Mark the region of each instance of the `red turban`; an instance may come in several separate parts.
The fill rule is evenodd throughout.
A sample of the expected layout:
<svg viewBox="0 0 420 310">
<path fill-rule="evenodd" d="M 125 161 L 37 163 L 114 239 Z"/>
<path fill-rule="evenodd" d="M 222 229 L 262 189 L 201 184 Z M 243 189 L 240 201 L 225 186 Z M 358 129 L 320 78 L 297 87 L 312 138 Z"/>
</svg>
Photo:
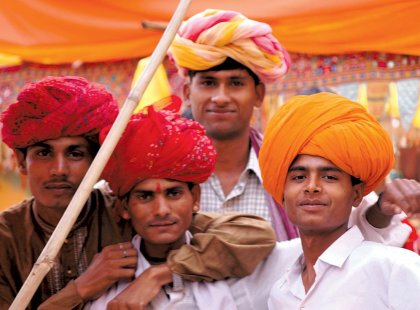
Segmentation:
<svg viewBox="0 0 420 310">
<path fill-rule="evenodd" d="M 348 99 L 331 93 L 321 93 L 309 96 L 298 96 L 294 97 L 278 110 L 269 123 L 266 129 L 260 153 L 259 159 L 264 186 L 267 190 L 280 203 L 283 199 L 284 186 L 289 167 L 298 154 L 304 154 L 322 157 L 329 160 L 342 170 L 365 183 L 364 194 L 368 194 L 379 184 L 392 168 L 394 163 L 393 146 L 389 136 L 373 116 L 369 114 L 363 106 Z"/>
<path fill-rule="evenodd" d="M 214 169 L 216 157 L 216 152 L 210 140 L 205 134 L 204 128 L 198 123 L 181 117 L 177 114 L 164 110 L 157 112 L 152 107 L 148 107 L 148 114 L 137 114 L 132 116 L 124 132 L 103 172 L 102 176 L 109 184 L 114 193 L 119 197 L 125 196 L 139 181 L 150 178 L 167 178 L 187 182 L 199 183 L 205 181 L 210 176 Z M 100 132 L 100 138 L 101 144 L 109 131 L 109 127 Z"/>
<path fill-rule="evenodd" d="M 41 141 L 67 136 L 89 136 L 97 134 L 102 127 L 112 124 L 118 113 L 118 107 L 111 93 L 101 85 L 92 83 L 81 77 L 68 76 L 64 77 L 47 77 L 35 83 L 28 83 L 19 94 L 16 103 L 11 104 L 2 114 L 1 119 L 3 124 L 2 133 L 2 139 L 10 148 L 24 148 Z"/>
</svg>

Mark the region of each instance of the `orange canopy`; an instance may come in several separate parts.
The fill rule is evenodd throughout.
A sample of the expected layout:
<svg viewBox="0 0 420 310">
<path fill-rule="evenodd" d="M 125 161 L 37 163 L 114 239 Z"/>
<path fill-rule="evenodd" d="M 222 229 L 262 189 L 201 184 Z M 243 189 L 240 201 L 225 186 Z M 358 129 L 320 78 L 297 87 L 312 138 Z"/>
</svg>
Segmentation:
<svg viewBox="0 0 420 310">
<path fill-rule="evenodd" d="M 80 0 L 65 1 L 49 0 L 14 0 L 0 2 L 0 53 L 20 56 L 24 60 L 49 64 L 72 62 L 78 60 L 91 62 L 142 57 L 150 54 L 161 37 L 162 31 L 142 29 L 141 23 L 146 20 L 168 22 L 178 2 L 174 0 Z M 294 52 L 317 54 L 337 54 L 364 51 L 374 51 L 416 55 L 420 55 L 420 0 L 342 0 L 338 1 L 324 0 L 265 0 L 261 1 L 249 0 L 194 0 L 188 12 L 188 17 L 207 8 L 228 9 L 236 10 L 251 18 L 263 21 L 272 25 L 274 33 L 287 50 Z"/>
</svg>

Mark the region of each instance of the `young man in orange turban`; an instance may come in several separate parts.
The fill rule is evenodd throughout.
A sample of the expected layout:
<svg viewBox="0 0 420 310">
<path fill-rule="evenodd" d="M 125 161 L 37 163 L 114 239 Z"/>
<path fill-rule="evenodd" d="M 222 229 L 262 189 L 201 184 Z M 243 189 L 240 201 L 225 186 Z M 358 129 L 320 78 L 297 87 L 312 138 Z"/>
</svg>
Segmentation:
<svg viewBox="0 0 420 310">
<path fill-rule="evenodd" d="M 183 23 L 170 48 L 169 54 L 186 80 L 184 91 L 185 105 L 190 106 L 194 118 L 205 127 L 207 135 L 212 139 L 218 154 L 215 171 L 208 181 L 201 184 L 202 192 L 201 198 L 202 210 L 214 212 L 244 212 L 258 215 L 270 221 L 277 235 L 277 240 L 287 240 L 297 236 L 297 230 L 290 222 L 278 202 L 263 188 L 260 168 L 258 164 L 259 149 L 261 145 L 262 135 L 250 125 L 254 109 L 261 107 L 264 100 L 266 84 L 280 83 L 290 67 L 290 60 L 286 51 L 273 35 L 271 27 L 267 24 L 249 19 L 238 12 L 218 10 L 206 10 L 193 16 Z M 395 183 L 387 184 L 381 203 L 390 206 L 398 206 L 405 211 L 409 211 L 413 206 L 420 208 L 420 183 L 413 184 L 406 179 Z M 385 217 L 374 209 L 370 212 L 375 215 L 368 220 L 379 227 L 387 225 L 390 217 Z M 403 192 L 408 199 L 404 200 L 399 199 Z M 281 145 L 287 147 L 283 141 Z"/>
<path fill-rule="evenodd" d="M 310 309 L 417 309 L 420 302 L 420 256 L 410 251 L 366 241 L 357 225 L 349 227 L 351 209 L 359 205 L 363 197 L 373 190 L 384 178 L 394 165 L 393 147 L 389 136 L 376 120 L 359 104 L 337 95 L 329 93 L 321 93 L 309 96 L 296 96 L 279 109 L 268 124 L 260 153 L 260 164 L 265 187 L 284 207 L 290 220 L 298 227 L 302 245 L 300 249 L 289 249 L 287 253 L 297 257 L 284 276 L 276 282 L 270 294 L 269 309 L 297 309 L 303 307 Z"/>
<path fill-rule="evenodd" d="M 0 221 L 0 309 L 8 309 L 63 214 L 89 167 L 99 147 L 99 130 L 112 124 L 118 114 L 118 107 L 111 93 L 102 86 L 78 77 L 50 77 L 26 85 L 19 95 L 16 103 L 11 104 L 2 114 L 2 140 L 15 151 L 20 172 L 27 176 L 33 197 L 1 213 Z M 137 260 L 137 253 L 132 247 L 131 240 L 133 233 L 130 223 L 123 219 L 116 219 L 114 197 L 96 188 L 92 193 L 58 255 L 51 270 L 36 292 L 28 309 L 67 309 L 80 308 L 84 302 L 98 296 L 118 280 L 132 278 Z M 232 276 L 242 276 L 251 272 L 260 259 L 264 258 L 274 244 L 274 239 L 271 229 L 260 220 L 253 217 L 245 216 L 218 218 L 197 214 L 193 232 L 205 232 L 198 235 L 195 246 L 184 246 L 171 256 L 164 274 L 171 275 L 171 271 L 195 279 L 216 279 Z M 255 256 L 255 260 L 243 259 L 246 255 L 237 257 L 226 255 L 237 246 Z M 214 252 L 220 250 L 227 251 L 218 269 L 212 265 L 215 259 Z M 266 251 L 254 253 L 255 243 L 262 244 Z M 129 171 L 119 171 L 123 185 Z M 258 225 L 251 236 L 246 225 Z M 224 268 L 225 260 L 239 268 Z M 226 234 L 215 235 L 213 231 L 222 231 Z"/>
</svg>

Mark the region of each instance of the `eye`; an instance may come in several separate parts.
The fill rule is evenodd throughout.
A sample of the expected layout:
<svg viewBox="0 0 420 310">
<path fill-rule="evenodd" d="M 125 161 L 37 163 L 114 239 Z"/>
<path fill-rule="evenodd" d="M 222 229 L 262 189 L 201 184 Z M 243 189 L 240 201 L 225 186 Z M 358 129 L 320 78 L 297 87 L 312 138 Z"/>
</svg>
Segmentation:
<svg viewBox="0 0 420 310">
<path fill-rule="evenodd" d="M 203 80 L 201 80 L 200 83 L 201 86 L 208 87 L 215 86 L 216 84 L 217 83 L 213 80 L 207 79 Z"/>
<path fill-rule="evenodd" d="M 171 198 L 176 199 L 182 196 L 183 192 L 183 190 L 179 188 L 171 188 L 173 189 L 168 189 L 167 192 L 167 196 Z"/>
<path fill-rule="evenodd" d="M 74 158 L 84 158 L 85 156 L 85 152 L 81 151 L 70 151 L 68 154 L 69 157 Z"/>
<path fill-rule="evenodd" d="M 338 177 L 333 175 L 327 175 L 323 176 L 323 178 L 329 181 L 334 181 L 338 180 Z"/>
<path fill-rule="evenodd" d="M 301 181 L 306 179 L 306 175 L 302 173 L 294 172 L 290 173 L 289 174 L 289 179 L 295 181 Z"/>
<path fill-rule="evenodd" d="M 135 198 L 140 201 L 147 202 L 145 201 L 149 201 L 153 198 L 153 194 L 150 192 L 145 191 L 143 192 L 136 192 L 135 194 Z"/>
<path fill-rule="evenodd" d="M 37 151 L 36 152 L 35 154 L 39 157 L 46 157 L 50 155 L 52 153 L 51 150 L 47 149 L 41 149 Z"/>
<path fill-rule="evenodd" d="M 244 85 L 244 83 L 240 80 L 235 80 L 231 81 L 231 86 L 238 87 L 240 87 Z"/>
</svg>

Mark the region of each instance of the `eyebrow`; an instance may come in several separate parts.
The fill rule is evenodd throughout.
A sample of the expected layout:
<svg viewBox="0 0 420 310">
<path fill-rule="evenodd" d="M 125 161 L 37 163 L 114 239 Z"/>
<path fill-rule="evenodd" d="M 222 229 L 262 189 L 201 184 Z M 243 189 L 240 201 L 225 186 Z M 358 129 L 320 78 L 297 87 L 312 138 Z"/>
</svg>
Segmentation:
<svg viewBox="0 0 420 310">
<path fill-rule="evenodd" d="M 317 169 L 318 170 L 324 172 L 332 171 L 342 173 L 343 171 L 337 167 L 329 166 L 323 166 Z M 289 168 L 288 172 L 299 171 L 304 171 L 308 170 L 307 167 L 303 166 L 293 166 Z"/>
<path fill-rule="evenodd" d="M 151 194 L 156 192 L 155 190 L 143 189 L 137 189 L 133 190 L 133 193 L 144 193 Z M 163 189 L 163 192 L 167 192 L 168 191 L 182 189 L 183 187 L 179 185 L 174 185 L 176 186 L 173 186 Z"/>
</svg>

